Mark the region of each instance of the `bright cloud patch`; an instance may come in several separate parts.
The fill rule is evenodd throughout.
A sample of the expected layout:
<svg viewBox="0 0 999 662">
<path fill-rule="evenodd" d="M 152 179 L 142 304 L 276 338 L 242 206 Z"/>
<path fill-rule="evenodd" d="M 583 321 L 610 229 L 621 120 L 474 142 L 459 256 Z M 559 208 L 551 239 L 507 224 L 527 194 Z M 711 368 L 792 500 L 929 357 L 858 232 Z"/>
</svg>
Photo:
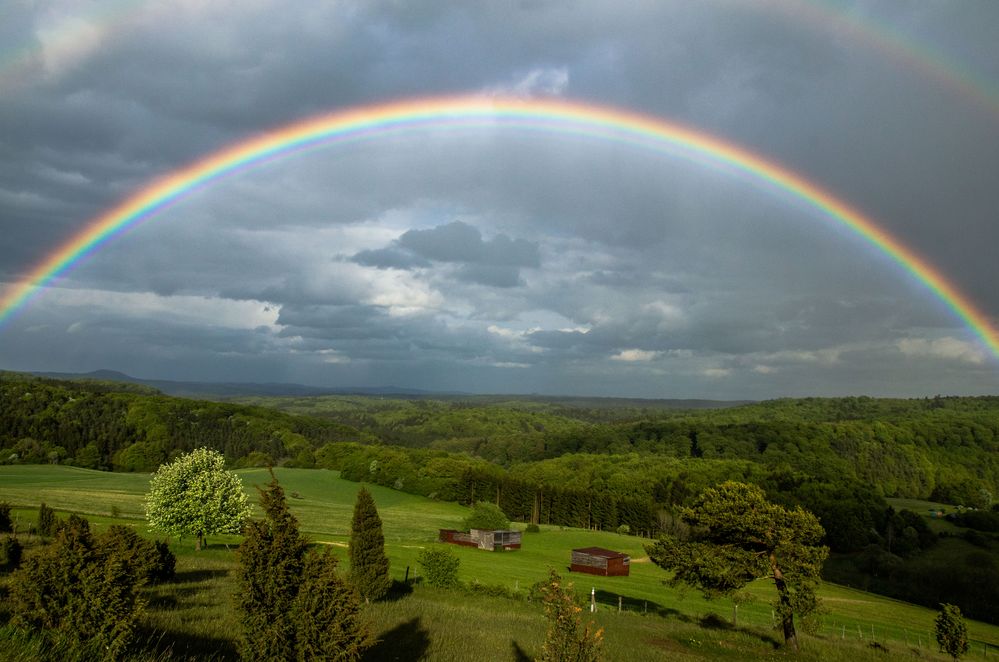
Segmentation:
<svg viewBox="0 0 999 662">
<path fill-rule="evenodd" d="M 660 356 L 661 352 L 637 349 L 626 349 L 610 357 L 613 360 L 625 362 L 649 362 L 654 360 Z"/>
<path fill-rule="evenodd" d="M 908 338 L 898 341 L 897 346 L 900 351 L 907 356 L 914 357 L 926 357 L 963 362 L 978 365 L 983 364 L 986 357 L 981 348 L 974 344 L 951 337 L 947 337 L 932 340 L 916 338 Z"/>
</svg>

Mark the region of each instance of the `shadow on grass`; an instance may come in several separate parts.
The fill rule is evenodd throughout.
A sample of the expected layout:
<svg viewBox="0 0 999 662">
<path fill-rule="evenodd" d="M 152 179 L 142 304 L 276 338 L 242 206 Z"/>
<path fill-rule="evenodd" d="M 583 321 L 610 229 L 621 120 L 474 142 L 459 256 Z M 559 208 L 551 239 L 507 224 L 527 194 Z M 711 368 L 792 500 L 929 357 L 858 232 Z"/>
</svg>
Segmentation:
<svg viewBox="0 0 999 662">
<path fill-rule="evenodd" d="M 181 571 L 176 573 L 173 579 L 169 580 L 164 584 L 174 584 L 195 583 L 215 579 L 223 578 L 229 575 L 229 570 L 211 569 L 195 570 Z"/>
<path fill-rule="evenodd" d="M 200 636 L 189 634 L 168 633 L 140 626 L 135 632 L 135 639 L 141 652 L 155 659 L 232 661 L 239 660 L 234 640 Z"/>
<path fill-rule="evenodd" d="M 682 614 L 678 610 L 666 607 L 656 602 L 632 597 L 602 590 L 596 590 L 596 601 L 605 609 L 617 610 L 619 603 L 622 610 L 632 612 L 653 614 L 658 616 L 672 618 L 687 623 L 696 624 L 702 628 L 710 630 L 720 630 L 738 632 L 756 638 L 772 646 L 776 649 L 781 647 L 781 642 L 768 634 L 761 633 L 758 628 L 744 627 L 735 627 L 728 621 L 713 613 L 708 614 L 700 618 Z"/>
<path fill-rule="evenodd" d="M 517 641 L 513 640 L 512 639 L 511 643 L 513 650 L 514 659 L 518 662 L 532 662 L 534 658 L 528 655 L 521 647 Z"/>
<path fill-rule="evenodd" d="M 422 626 L 420 617 L 416 617 L 397 626 L 391 630 L 380 635 L 378 643 L 366 651 L 362 657 L 365 662 L 379 662 L 383 661 L 404 662 L 416 662 L 420 660 L 424 660 L 430 644 L 429 632 Z"/>
<path fill-rule="evenodd" d="M 757 637 L 763 642 L 769 644 L 775 649 L 781 648 L 781 642 L 775 638 L 767 634 L 761 634 L 759 629 L 735 626 L 730 622 L 713 613 L 709 613 L 696 621 L 702 628 L 710 630 L 718 630 L 730 632 L 738 632 L 753 637 Z"/>
<path fill-rule="evenodd" d="M 413 593 L 413 586 L 409 583 L 398 580 L 393 580 L 387 594 L 380 601 L 391 602 L 400 600 L 408 596 Z"/>
<path fill-rule="evenodd" d="M 685 620 L 689 620 L 675 609 L 666 607 L 656 602 L 602 590 L 597 590 L 595 595 L 597 603 L 617 610 L 619 603 L 622 610 L 631 612 L 650 613 L 663 617 L 670 617 Z"/>
</svg>

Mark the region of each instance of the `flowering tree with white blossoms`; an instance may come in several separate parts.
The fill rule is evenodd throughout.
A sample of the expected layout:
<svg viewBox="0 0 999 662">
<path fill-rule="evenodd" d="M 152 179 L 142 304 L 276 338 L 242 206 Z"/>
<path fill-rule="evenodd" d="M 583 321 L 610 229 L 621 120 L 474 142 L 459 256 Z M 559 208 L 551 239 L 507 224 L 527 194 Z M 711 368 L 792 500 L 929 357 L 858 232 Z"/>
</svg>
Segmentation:
<svg viewBox="0 0 999 662">
<path fill-rule="evenodd" d="M 176 536 L 191 535 L 196 536 L 196 549 L 201 550 L 206 535 L 222 533 L 240 533 L 244 521 L 251 515 L 251 508 L 240 479 L 236 474 L 225 470 L 223 454 L 211 449 L 201 448 L 179 457 L 171 463 L 161 465 L 151 479 L 151 488 L 146 498 L 146 516 L 152 528 Z"/>
</svg>

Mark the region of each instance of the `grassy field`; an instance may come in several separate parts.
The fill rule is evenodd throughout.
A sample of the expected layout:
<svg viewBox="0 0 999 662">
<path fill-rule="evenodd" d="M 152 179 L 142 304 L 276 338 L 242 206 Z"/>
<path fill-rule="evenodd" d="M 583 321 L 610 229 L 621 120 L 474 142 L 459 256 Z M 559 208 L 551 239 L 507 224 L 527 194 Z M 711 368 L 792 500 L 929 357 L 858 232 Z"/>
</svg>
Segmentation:
<svg viewBox="0 0 999 662">
<path fill-rule="evenodd" d="M 664 573 L 648 561 L 640 537 L 543 526 L 540 533 L 525 533 L 522 550 L 494 553 L 452 546 L 461 560 L 460 579 L 481 589 L 465 591 L 438 591 L 419 585 L 411 594 L 368 607 L 372 629 L 380 641 L 366 659 L 433 660 L 531 659 L 537 654 L 545 629 L 539 605 L 525 600 L 531 585 L 543 579 L 550 567 L 566 574 L 571 548 L 596 545 L 623 551 L 633 556 L 630 577 L 568 576 L 580 594 L 594 593 L 599 607 L 593 617 L 605 630 L 607 659 L 616 660 L 784 658 L 787 653 L 777 648 L 769 604 L 773 588 L 761 580 L 750 587 L 754 600 L 738 607 L 737 627 L 732 627 L 733 607 L 731 600 L 705 601 L 692 591 L 685 595 L 662 584 Z M 232 659 L 236 621 L 231 605 L 238 536 L 211 537 L 208 549 L 195 553 L 192 540 L 171 542 L 178 559 L 177 581 L 149 589 L 149 607 L 140 636 L 152 658 L 170 649 L 175 657 Z M 934 611 L 825 583 L 820 592 L 829 611 L 816 620 L 812 636 L 803 636 L 803 659 L 885 659 L 872 642 L 888 647 L 892 658 L 940 659 L 932 635 Z M 153 537 L 143 518 L 143 499 L 148 487 L 148 475 L 107 473 L 57 466 L 0 466 L 0 499 L 16 506 L 12 512 L 21 531 L 36 521 L 38 504 L 43 501 L 63 515 L 69 511 L 85 514 L 97 530 L 113 522 L 134 525 L 142 535 Z M 418 576 L 416 557 L 421 548 L 436 544 L 437 529 L 458 527 L 469 509 L 369 485 L 381 515 L 394 579 Z M 325 470 L 277 469 L 276 473 L 304 532 L 316 543 L 345 548 L 357 485 Z M 968 621 L 974 644 L 970 659 L 984 658 L 986 641 L 994 644 L 987 657 L 999 659 L 999 627 Z M 256 503 L 255 485 L 264 485 L 270 478 L 265 469 L 239 470 L 250 498 Z M 346 548 L 338 554 L 346 566 Z"/>
</svg>

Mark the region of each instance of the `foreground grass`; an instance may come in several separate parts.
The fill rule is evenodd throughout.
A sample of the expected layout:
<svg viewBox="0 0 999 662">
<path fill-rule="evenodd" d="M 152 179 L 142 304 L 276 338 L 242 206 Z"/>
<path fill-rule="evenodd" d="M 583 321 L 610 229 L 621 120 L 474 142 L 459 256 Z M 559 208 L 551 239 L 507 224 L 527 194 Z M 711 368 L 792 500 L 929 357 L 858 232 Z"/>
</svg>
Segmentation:
<svg viewBox="0 0 999 662">
<path fill-rule="evenodd" d="M 532 584 L 544 579 L 550 566 L 565 574 L 571 548 L 595 545 L 628 552 L 633 560 L 629 578 L 567 575 L 582 596 L 595 595 L 598 609 L 592 616 L 605 631 L 605 650 L 608 660 L 723 659 L 783 659 L 788 654 L 778 647 L 769 605 L 773 588 L 765 581 L 750 586 L 754 601 L 740 605 L 735 628 L 731 600 L 705 601 L 692 591 L 685 595 L 662 584 L 663 572 L 646 559 L 642 539 L 613 533 L 546 527 L 538 534 L 525 534 L 522 551 L 491 554 L 470 548 L 450 547 L 461 559 L 460 580 L 480 587 L 479 591 L 439 592 L 418 584 L 411 594 L 367 608 L 372 630 L 381 641 L 366 657 L 372 660 L 524 660 L 538 655 L 545 628 L 540 606 L 525 599 Z M 233 606 L 238 536 L 213 536 L 207 550 L 195 553 L 192 540 L 174 541 L 171 547 L 178 556 L 177 581 L 148 589 L 148 609 L 137 638 L 144 649 L 138 659 L 235 659 L 234 637 L 239 628 Z M 825 583 L 820 592 L 829 611 L 815 622 L 814 636 L 803 635 L 801 659 L 842 660 L 885 659 L 885 651 L 870 647 L 875 642 L 889 651 L 889 658 L 938 659 L 932 637 L 934 611 Z M 142 500 L 148 488 L 148 475 L 106 473 L 63 467 L 18 466 L 0 468 L 0 500 L 15 504 L 14 516 L 21 531 L 36 521 L 38 502 L 88 516 L 97 531 L 111 522 L 132 525 L 142 535 L 153 537 L 144 520 Z M 436 544 L 437 528 L 457 527 L 469 510 L 455 504 L 436 502 L 380 487 L 370 486 L 384 524 L 386 546 L 395 580 L 419 575 L 416 557 L 422 547 Z M 276 473 L 305 532 L 316 544 L 346 547 L 350 517 L 358 485 L 321 470 L 277 469 Z M 969 621 L 974 646 L 970 659 L 984 657 L 984 641 L 999 644 L 999 627 Z M 35 659 L 14 656 L 14 651 L 32 651 L 31 644 L 0 632 L 0 659 Z M 253 485 L 264 485 L 270 478 L 265 470 L 239 471 L 254 504 L 257 499 Z M 346 566 L 346 549 L 337 554 Z M 999 657 L 998 645 L 989 656 Z"/>
</svg>

